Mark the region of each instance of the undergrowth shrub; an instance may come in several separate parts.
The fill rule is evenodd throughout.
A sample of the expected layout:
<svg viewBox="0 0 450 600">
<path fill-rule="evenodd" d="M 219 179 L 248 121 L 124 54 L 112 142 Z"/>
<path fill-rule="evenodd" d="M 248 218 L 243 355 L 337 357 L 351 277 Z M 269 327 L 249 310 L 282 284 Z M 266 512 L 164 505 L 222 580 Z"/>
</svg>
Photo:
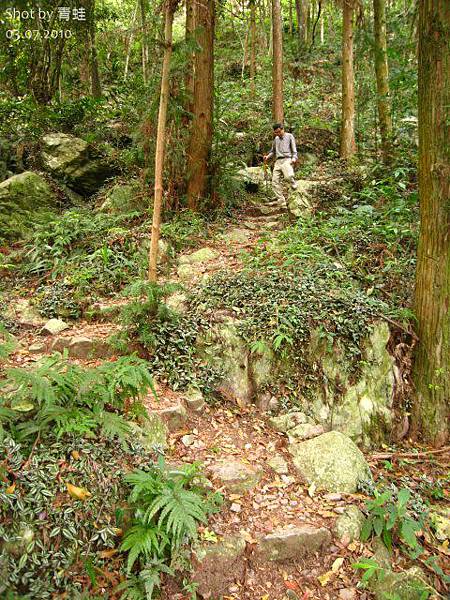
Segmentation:
<svg viewBox="0 0 450 600">
<path fill-rule="evenodd" d="M 24 440 L 31 436 L 41 437 L 45 432 L 53 431 L 58 438 L 67 433 L 81 435 L 92 434 L 99 429 L 104 436 L 110 439 L 117 437 L 124 441 L 129 431 L 129 426 L 123 414 L 145 416 L 146 412 L 139 399 L 154 385 L 146 362 L 136 357 L 122 357 L 117 361 L 90 368 L 67 362 L 58 353 L 52 356 L 44 358 L 31 368 L 11 367 L 5 369 L 5 377 L 0 383 L 0 436 L 8 435 L 17 440 Z"/>
<path fill-rule="evenodd" d="M 222 501 L 222 496 L 218 493 L 211 493 L 207 486 L 207 481 L 201 475 L 200 466 L 196 464 L 186 465 L 178 470 L 167 469 L 161 456 L 157 464 L 152 465 L 148 470 L 137 470 L 125 477 L 126 481 L 132 488 L 129 500 L 134 511 L 132 525 L 125 534 L 120 550 L 128 552 L 127 572 L 130 573 L 135 563 L 139 563 L 138 575 L 120 585 L 118 589 L 124 592 L 124 598 L 139 598 L 151 600 L 154 590 L 160 587 L 160 572 L 173 574 L 176 569 L 187 565 L 187 556 L 183 552 L 189 542 L 196 539 L 198 525 L 207 522 L 207 515 L 217 511 Z"/>
<path fill-rule="evenodd" d="M 148 465 L 149 453 L 134 440 L 130 439 L 126 448 L 114 441 L 98 437 L 92 440 L 78 435 L 66 435 L 58 440 L 49 432 L 44 441 L 36 445 L 31 456 L 27 459 L 28 449 L 6 437 L 0 446 L 0 572 L 0 597 L 12 600 L 18 598 L 29 600 L 54 598 L 65 595 L 70 598 L 105 597 L 102 589 L 114 587 L 123 578 L 121 557 L 117 550 L 122 529 L 126 526 L 128 511 L 126 500 L 127 492 L 124 475 L 126 468 Z M 69 492 L 70 485 L 76 486 L 79 498 Z"/>
</svg>

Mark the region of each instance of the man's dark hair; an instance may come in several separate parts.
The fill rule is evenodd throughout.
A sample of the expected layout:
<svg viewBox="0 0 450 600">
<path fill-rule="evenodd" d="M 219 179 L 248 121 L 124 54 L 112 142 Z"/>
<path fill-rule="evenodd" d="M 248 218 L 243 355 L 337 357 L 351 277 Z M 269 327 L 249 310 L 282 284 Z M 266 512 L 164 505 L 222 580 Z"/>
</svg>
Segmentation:
<svg viewBox="0 0 450 600">
<path fill-rule="evenodd" d="M 273 130 L 275 131 L 277 129 L 284 129 L 284 127 L 282 123 L 277 123 L 273 124 Z"/>
</svg>

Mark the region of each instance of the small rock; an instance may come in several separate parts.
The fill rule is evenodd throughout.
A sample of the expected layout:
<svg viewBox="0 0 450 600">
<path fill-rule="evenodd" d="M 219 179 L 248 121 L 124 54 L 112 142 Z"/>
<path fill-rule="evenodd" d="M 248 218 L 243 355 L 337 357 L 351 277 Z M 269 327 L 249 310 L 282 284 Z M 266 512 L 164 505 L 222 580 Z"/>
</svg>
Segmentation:
<svg viewBox="0 0 450 600">
<path fill-rule="evenodd" d="M 342 600 L 355 600 L 356 598 L 356 590 L 353 588 L 346 588 L 339 590 L 339 599 Z"/>
<path fill-rule="evenodd" d="M 56 338 L 55 338 L 51 346 L 51 350 L 54 352 L 58 352 L 62 353 L 64 350 L 69 348 L 71 341 L 72 343 L 72 338 L 70 337 L 58 337 Z"/>
<path fill-rule="evenodd" d="M 137 437 L 144 448 L 153 451 L 157 448 L 164 449 L 168 446 L 167 440 L 168 434 L 168 429 L 161 417 L 155 413 L 149 413 L 147 418 L 139 425 L 133 422 L 129 423 L 133 437 Z"/>
<path fill-rule="evenodd" d="M 184 446 L 188 447 L 193 445 L 195 440 L 195 436 L 191 434 L 188 434 L 181 437 L 181 441 Z"/>
<path fill-rule="evenodd" d="M 242 509 L 241 505 L 237 503 L 232 503 L 230 507 L 231 512 L 240 513 Z"/>
<path fill-rule="evenodd" d="M 193 389 L 191 388 L 185 393 L 184 398 L 187 408 L 195 412 L 201 412 L 205 405 L 206 404 L 202 393 L 200 390 Z"/>
<path fill-rule="evenodd" d="M 184 281 L 191 279 L 198 274 L 190 265 L 186 264 L 182 264 L 177 267 L 177 273 L 178 277 Z"/>
<path fill-rule="evenodd" d="M 315 425 L 308 423 L 303 423 L 305 424 L 300 424 L 289 430 L 288 431 L 289 440 L 294 441 L 305 440 L 313 438 L 323 434 L 324 432 L 324 427 L 321 425 Z"/>
<path fill-rule="evenodd" d="M 346 511 L 336 520 L 334 531 L 338 539 L 342 539 L 346 535 L 350 541 L 359 540 L 362 527 L 365 521 L 365 518 L 362 512 L 355 506 L 351 506 L 344 510 Z"/>
<path fill-rule="evenodd" d="M 288 472 L 288 465 L 284 458 L 280 455 L 275 455 L 269 460 L 268 461 L 269 466 L 277 473 L 280 474 L 287 474 Z"/>
<path fill-rule="evenodd" d="M 304 413 L 300 412 L 293 412 L 289 413 L 270 418 L 269 423 L 274 429 L 283 433 L 287 433 L 291 429 L 300 424 L 308 423 L 309 419 Z"/>
<path fill-rule="evenodd" d="M 95 345 L 94 341 L 90 338 L 83 336 L 74 336 L 69 345 L 69 355 L 74 358 L 85 359 L 93 358 L 95 351 Z"/>
<path fill-rule="evenodd" d="M 190 265 L 202 263 L 207 262 L 216 258 L 219 256 L 218 252 L 210 248 L 206 247 L 198 250 L 188 255 L 181 255 L 178 260 L 178 265 Z"/>
<path fill-rule="evenodd" d="M 249 240 L 249 236 L 248 231 L 242 229 L 236 228 L 238 229 L 233 229 L 226 233 L 221 236 L 223 240 L 229 243 L 235 243 L 246 244 Z"/>
<path fill-rule="evenodd" d="M 307 556 L 316 552 L 331 543 L 331 535 L 328 529 L 324 528 L 316 528 L 307 526 L 297 528 L 276 530 L 262 538 L 259 544 L 259 550 L 264 557 L 268 560 L 282 561 Z"/>
<path fill-rule="evenodd" d="M 60 319 L 53 318 L 53 319 L 48 320 L 41 330 L 43 334 L 50 335 L 56 335 L 69 328 L 69 325 Z"/>
<path fill-rule="evenodd" d="M 167 297 L 165 301 L 166 306 L 170 309 L 176 312 L 181 313 L 185 313 L 187 309 L 186 303 L 187 301 L 187 296 L 182 293 L 174 293 Z"/>
<path fill-rule="evenodd" d="M 46 348 L 45 344 L 38 342 L 34 342 L 36 343 L 31 344 L 28 349 L 30 354 L 40 354 L 45 352 Z"/>
<path fill-rule="evenodd" d="M 180 404 L 174 406 L 159 410 L 157 412 L 164 420 L 167 424 L 168 427 L 171 432 L 181 429 L 187 421 L 187 416 L 186 409 Z"/>
<path fill-rule="evenodd" d="M 436 538 L 440 541 L 444 541 L 450 538 L 450 508 L 445 506 L 433 505 L 430 510 L 430 516 L 433 527 L 435 531 Z"/>
<path fill-rule="evenodd" d="M 220 479 L 226 489 L 233 493 L 242 493 L 256 486 L 262 475 L 262 469 L 252 467 L 240 461 L 229 459 L 229 460 L 214 464 L 210 466 L 210 471 L 213 477 Z"/>
</svg>

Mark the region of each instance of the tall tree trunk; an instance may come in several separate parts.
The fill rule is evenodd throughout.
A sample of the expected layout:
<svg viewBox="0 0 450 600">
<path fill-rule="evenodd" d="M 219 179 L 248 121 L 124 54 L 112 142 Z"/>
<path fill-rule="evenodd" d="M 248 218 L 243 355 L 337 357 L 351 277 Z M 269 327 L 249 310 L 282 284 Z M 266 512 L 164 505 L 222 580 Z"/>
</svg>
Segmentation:
<svg viewBox="0 0 450 600">
<path fill-rule="evenodd" d="M 386 25 L 385 0 L 373 0 L 374 22 L 375 52 L 375 64 L 377 91 L 377 103 L 380 128 L 383 159 L 386 165 L 390 162 L 392 149 L 392 122 L 390 101 L 389 72 L 387 56 Z"/>
<path fill-rule="evenodd" d="M 209 164 L 212 144 L 213 124 L 214 59 L 214 35 L 215 13 L 215 0 L 202 0 L 197 4 L 196 21 L 196 39 L 201 49 L 196 53 L 195 62 L 195 77 L 194 96 L 193 119 L 187 159 L 188 182 L 187 186 L 188 206 L 191 210 L 198 210 L 199 199 L 207 197 L 209 182 Z"/>
<path fill-rule="evenodd" d="M 309 4 L 309 0 L 302 0 L 302 40 L 305 47 L 308 43 L 308 26 Z"/>
<path fill-rule="evenodd" d="M 147 26 L 146 21 L 146 11 L 147 5 L 146 0 L 140 0 L 141 23 L 142 31 L 142 72 L 144 85 L 147 81 L 147 76 L 148 54 Z"/>
<path fill-rule="evenodd" d="M 324 43 L 324 19 L 325 19 L 324 15 L 324 11 L 322 8 L 322 12 L 320 18 L 320 42 L 322 46 Z"/>
<path fill-rule="evenodd" d="M 450 130 L 450 48 L 449 40 L 450 22 L 450 4 L 445 0 L 420 0 L 419 17 L 419 65 L 418 69 L 419 85 L 419 168 L 420 228 L 416 276 L 415 311 L 418 322 L 417 331 L 419 338 L 414 364 L 415 398 L 413 409 L 413 431 L 417 434 L 421 431 L 424 439 L 436 445 L 444 445 L 449 437 L 450 375 L 450 154 L 449 150 Z"/>
<path fill-rule="evenodd" d="M 186 110 L 190 113 L 192 113 L 193 107 L 195 73 L 195 52 L 190 51 L 189 56 L 185 80 L 185 84 L 187 95 L 187 101 Z M 195 38 L 195 34 L 196 22 L 195 18 L 196 10 L 196 0 L 186 0 L 186 11 L 185 34 L 185 40 L 188 44 L 192 43 Z"/>
<path fill-rule="evenodd" d="M 102 96 L 102 92 L 99 71 L 95 31 L 95 0 L 91 0 L 89 10 L 89 31 L 90 53 L 90 68 L 91 90 L 92 96 L 95 98 L 99 98 Z"/>
<path fill-rule="evenodd" d="M 282 123 L 284 119 L 283 98 L 283 53 L 282 30 L 282 21 L 280 0 L 272 0 L 272 19 L 273 41 L 272 81 L 272 114 L 274 122 Z"/>
<path fill-rule="evenodd" d="M 356 151 L 355 133 L 354 129 L 355 113 L 354 79 L 353 56 L 353 31 L 354 17 L 353 0 L 344 0 L 343 5 L 343 30 L 342 53 L 342 124 L 341 129 L 340 152 L 341 158 L 348 159 L 354 155 Z"/>
<path fill-rule="evenodd" d="M 292 35 L 293 31 L 293 3 L 292 5 L 293 0 L 289 0 L 289 34 Z"/>
<path fill-rule="evenodd" d="M 165 147 L 165 138 L 167 111 L 169 96 L 169 80 L 171 56 L 172 52 L 172 40 L 173 18 L 177 3 L 176 0 L 167 0 L 165 8 L 165 28 L 164 41 L 165 45 L 161 81 L 160 98 L 158 118 L 157 132 L 155 156 L 155 174 L 154 195 L 153 214 L 151 238 L 149 257 L 149 270 L 148 277 L 151 282 L 156 282 L 157 278 L 157 270 L 158 244 L 160 236 L 160 230 L 163 188 L 163 174 Z"/>
<path fill-rule="evenodd" d="M 256 35 L 256 0 L 250 0 L 250 96 L 253 101 L 255 97 L 255 88 L 256 66 L 256 42 L 257 44 Z"/>
</svg>

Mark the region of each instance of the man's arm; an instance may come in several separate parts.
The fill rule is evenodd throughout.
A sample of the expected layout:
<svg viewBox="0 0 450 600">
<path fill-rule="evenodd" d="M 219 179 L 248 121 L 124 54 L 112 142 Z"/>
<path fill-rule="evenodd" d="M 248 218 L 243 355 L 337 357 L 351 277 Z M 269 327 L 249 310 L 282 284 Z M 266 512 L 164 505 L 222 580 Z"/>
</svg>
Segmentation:
<svg viewBox="0 0 450 600">
<path fill-rule="evenodd" d="M 292 133 L 291 136 L 291 146 L 292 156 L 292 160 L 296 162 L 298 160 L 298 156 L 297 151 L 295 139 Z"/>
<path fill-rule="evenodd" d="M 264 158 L 264 161 L 266 161 L 273 157 L 273 156 L 275 152 L 275 139 L 272 144 L 271 150 L 269 152 Z"/>
</svg>

